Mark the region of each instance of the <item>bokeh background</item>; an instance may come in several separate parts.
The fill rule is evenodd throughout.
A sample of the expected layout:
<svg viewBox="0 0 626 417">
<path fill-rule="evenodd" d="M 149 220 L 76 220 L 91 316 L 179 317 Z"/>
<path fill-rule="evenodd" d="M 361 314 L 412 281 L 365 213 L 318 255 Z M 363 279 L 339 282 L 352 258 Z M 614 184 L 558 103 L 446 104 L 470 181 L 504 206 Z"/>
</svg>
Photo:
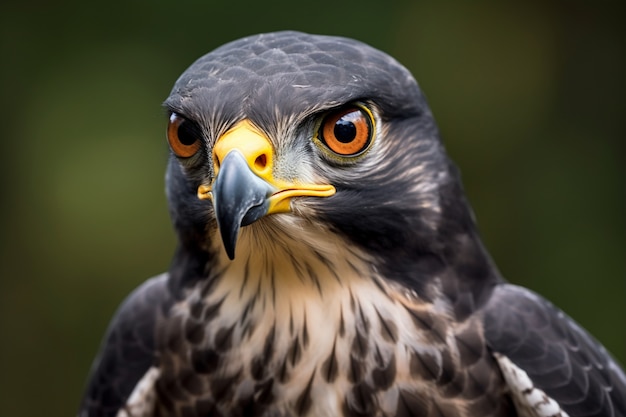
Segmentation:
<svg viewBox="0 0 626 417">
<path fill-rule="evenodd" d="M 125 295 L 145 279 L 166 269 L 175 245 L 163 190 L 163 176 L 167 154 L 164 114 L 160 106 L 179 74 L 196 58 L 223 43 L 248 34 L 284 29 L 343 35 L 363 40 L 395 56 L 415 74 L 430 101 L 449 152 L 461 168 L 485 241 L 506 278 L 544 294 L 596 335 L 622 363 L 626 362 L 626 223 L 625 219 L 626 87 L 624 9 L 618 1 L 434 2 L 361 0 L 357 2 L 320 1 L 301 3 L 290 1 L 111 1 L 94 3 L 75 0 L 52 2 L 34 1 L 3 5 L 0 15 L 1 46 L 0 233 L 0 416 L 74 416 L 89 368 L 111 314 Z"/>
</svg>

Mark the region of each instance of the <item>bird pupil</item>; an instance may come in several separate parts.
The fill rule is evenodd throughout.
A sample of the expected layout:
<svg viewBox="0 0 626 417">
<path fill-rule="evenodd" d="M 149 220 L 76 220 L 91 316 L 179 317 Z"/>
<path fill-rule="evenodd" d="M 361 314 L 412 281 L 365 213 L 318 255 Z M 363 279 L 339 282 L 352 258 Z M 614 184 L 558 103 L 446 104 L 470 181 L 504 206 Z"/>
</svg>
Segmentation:
<svg viewBox="0 0 626 417">
<path fill-rule="evenodd" d="M 191 145 L 195 143 L 197 139 L 197 135 L 195 133 L 194 129 L 187 123 L 183 122 L 178 129 L 178 138 L 180 142 L 184 145 Z"/>
<path fill-rule="evenodd" d="M 355 125 L 351 121 L 343 119 L 339 119 L 336 123 L 334 127 L 334 133 L 335 137 L 339 142 L 344 143 L 348 143 L 354 140 L 356 136 L 357 130 Z"/>
</svg>

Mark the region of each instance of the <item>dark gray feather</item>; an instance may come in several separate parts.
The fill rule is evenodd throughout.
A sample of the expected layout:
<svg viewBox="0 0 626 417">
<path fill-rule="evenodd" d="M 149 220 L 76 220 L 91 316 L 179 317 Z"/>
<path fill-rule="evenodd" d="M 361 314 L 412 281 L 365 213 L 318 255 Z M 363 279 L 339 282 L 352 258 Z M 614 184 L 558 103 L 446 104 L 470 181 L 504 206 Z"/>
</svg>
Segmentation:
<svg viewBox="0 0 626 417">
<path fill-rule="evenodd" d="M 617 417 L 626 415 L 626 377 L 610 354 L 590 335 L 575 322 L 552 304 L 530 290 L 504 283 L 495 289 L 489 302 L 482 311 L 488 348 L 503 355 L 528 374 L 534 385 L 556 401 L 572 417 L 576 416 Z"/>
<path fill-rule="evenodd" d="M 162 312 L 170 307 L 171 297 L 167 285 L 167 273 L 147 281 L 128 296 L 117 312 L 110 324 L 98 355 L 94 361 L 89 381 L 79 412 L 79 417 L 113 417 L 123 407 L 137 383 L 155 362 L 155 330 L 157 319 Z"/>
</svg>

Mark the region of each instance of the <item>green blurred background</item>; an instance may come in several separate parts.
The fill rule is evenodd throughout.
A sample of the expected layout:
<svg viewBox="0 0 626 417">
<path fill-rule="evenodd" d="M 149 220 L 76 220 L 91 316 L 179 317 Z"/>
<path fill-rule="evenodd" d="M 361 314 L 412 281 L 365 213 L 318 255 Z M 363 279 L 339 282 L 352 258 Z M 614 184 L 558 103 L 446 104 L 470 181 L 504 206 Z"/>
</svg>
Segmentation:
<svg viewBox="0 0 626 417">
<path fill-rule="evenodd" d="M 624 13 L 620 2 L 586 1 L 473 2 L 357 1 L 274 2 L 128 1 L 88 2 L 69 0 L 58 2 L 28 1 L 19 6 L 4 5 L 1 14 L 1 130 L 0 281 L 0 416 L 74 416 L 91 361 L 110 317 L 123 297 L 143 280 L 166 269 L 176 242 L 169 223 L 162 182 L 168 149 L 164 138 L 165 118 L 160 106 L 179 74 L 196 58 L 225 42 L 252 33 L 289 29 L 355 37 L 390 53 L 412 70 L 429 98 L 451 156 L 459 164 L 485 240 L 505 277 L 546 295 L 597 336 L 624 363 L 626 359 L 625 124 L 626 79 Z"/>
</svg>

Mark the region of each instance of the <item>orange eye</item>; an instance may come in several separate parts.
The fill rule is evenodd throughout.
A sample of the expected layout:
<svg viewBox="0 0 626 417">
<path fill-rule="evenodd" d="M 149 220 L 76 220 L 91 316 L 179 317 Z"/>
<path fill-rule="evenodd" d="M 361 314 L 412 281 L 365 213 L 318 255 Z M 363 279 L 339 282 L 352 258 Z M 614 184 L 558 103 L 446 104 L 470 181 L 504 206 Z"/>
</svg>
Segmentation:
<svg viewBox="0 0 626 417">
<path fill-rule="evenodd" d="M 339 155 L 344 156 L 357 156 L 366 150 L 369 146 L 371 142 L 373 134 L 373 125 L 370 115 L 365 109 L 358 107 L 347 107 L 331 113 L 323 120 L 320 130 L 320 139 L 330 150 Z"/>
<path fill-rule="evenodd" d="M 200 148 L 201 144 L 200 135 L 196 127 L 191 122 L 175 113 L 172 113 L 169 120 L 167 132 L 168 141 L 171 149 L 178 157 L 187 158 L 195 155 Z"/>
</svg>

